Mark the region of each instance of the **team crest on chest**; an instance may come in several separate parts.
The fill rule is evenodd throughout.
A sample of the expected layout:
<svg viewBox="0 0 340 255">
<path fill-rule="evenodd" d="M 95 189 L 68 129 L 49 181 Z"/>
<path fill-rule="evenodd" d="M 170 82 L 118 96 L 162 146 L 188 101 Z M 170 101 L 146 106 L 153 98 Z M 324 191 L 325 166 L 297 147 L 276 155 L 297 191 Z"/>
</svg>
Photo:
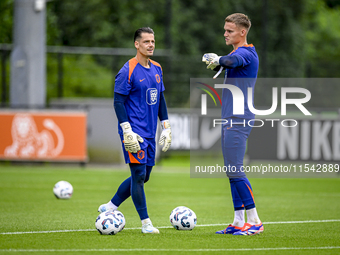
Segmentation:
<svg viewBox="0 0 340 255">
<path fill-rule="evenodd" d="M 159 74 L 156 74 L 155 76 L 157 83 L 160 83 L 160 78 Z"/>
<path fill-rule="evenodd" d="M 156 88 L 149 88 L 146 92 L 146 100 L 147 104 L 152 105 L 156 104 L 157 102 L 157 100 L 158 92 Z"/>
</svg>

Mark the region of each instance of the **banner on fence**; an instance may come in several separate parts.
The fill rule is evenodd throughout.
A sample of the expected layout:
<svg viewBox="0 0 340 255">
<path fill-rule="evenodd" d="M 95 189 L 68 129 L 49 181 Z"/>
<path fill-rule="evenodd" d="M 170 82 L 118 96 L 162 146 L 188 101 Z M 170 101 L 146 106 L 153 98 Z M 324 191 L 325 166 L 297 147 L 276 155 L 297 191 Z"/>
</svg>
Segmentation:
<svg viewBox="0 0 340 255">
<path fill-rule="evenodd" d="M 5 160 L 16 160 L 27 161 L 31 160 L 38 161 L 76 161 L 83 162 L 87 161 L 87 149 L 86 134 L 87 116 L 85 112 L 66 112 L 28 111 L 0 111 L 0 159 Z"/>
</svg>

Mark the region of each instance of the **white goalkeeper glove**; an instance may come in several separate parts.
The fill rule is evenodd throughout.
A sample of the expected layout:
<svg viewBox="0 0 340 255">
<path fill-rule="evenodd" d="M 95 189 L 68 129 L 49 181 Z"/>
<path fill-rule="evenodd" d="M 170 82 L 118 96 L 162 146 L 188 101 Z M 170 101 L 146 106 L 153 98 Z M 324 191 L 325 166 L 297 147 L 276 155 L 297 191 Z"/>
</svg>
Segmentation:
<svg viewBox="0 0 340 255">
<path fill-rule="evenodd" d="M 132 153 L 136 153 L 140 150 L 141 150 L 139 142 L 141 143 L 144 142 L 143 138 L 139 135 L 133 132 L 131 126 L 129 122 L 123 122 L 125 123 L 121 123 L 120 125 L 123 131 L 124 140 L 124 144 L 125 150 Z"/>
<path fill-rule="evenodd" d="M 207 68 L 208 69 L 214 70 L 214 69 L 221 64 L 219 64 L 219 60 L 221 57 L 214 53 L 205 53 L 202 58 L 202 61 L 206 63 L 208 65 Z M 221 73 L 223 69 L 222 65 L 219 70 L 213 78 L 213 79 L 217 78 L 220 73 Z"/>
<path fill-rule="evenodd" d="M 205 53 L 202 58 L 202 62 L 205 62 L 208 66 L 212 60 L 216 57 L 218 57 L 218 55 L 214 53 Z"/>
<path fill-rule="evenodd" d="M 171 144 L 172 139 L 171 132 L 171 128 L 169 120 L 165 120 L 161 122 L 162 124 L 162 128 L 163 130 L 160 137 L 159 141 L 159 145 L 163 145 L 164 144 L 162 151 L 165 152 L 168 150 Z"/>
<path fill-rule="evenodd" d="M 202 58 L 202 61 L 206 63 L 208 65 L 207 68 L 207 69 L 211 69 L 212 70 L 216 68 L 216 67 L 220 65 L 219 62 L 219 60 L 221 57 L 214 53 L 205 53 Z"/>
</svg>

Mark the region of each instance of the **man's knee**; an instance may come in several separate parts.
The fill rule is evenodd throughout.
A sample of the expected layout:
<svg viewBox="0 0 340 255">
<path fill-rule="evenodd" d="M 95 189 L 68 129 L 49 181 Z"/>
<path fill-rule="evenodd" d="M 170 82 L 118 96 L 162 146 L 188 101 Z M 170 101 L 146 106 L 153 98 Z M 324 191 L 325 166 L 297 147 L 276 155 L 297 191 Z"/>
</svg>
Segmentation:
<svg viewBox="0 0 340 255">
<path fill-rule="evenodd" d="M 151 172 L 153 166 L 146 166 L 146 174 L 144 182 L 145 183 L 149 180 Z"/>
<path fill-rule="evenodd" d="M 146 172 L 145 165 L 139 164 L 130 164 L 131 171 L 131 175 L 133 179 L 134 182 L 139 183 L 144 183 L 146 179 Z"/>
<path fill-rule="evenodd" d="M 227 169 L 226 174 L 228 178 L 246 178 L 246 175 L 244 171 L 243 172 L 243 168 L 238 165 L 230 166 L 230 164 L 228 168 L 227 166 Z"/>
</svg>

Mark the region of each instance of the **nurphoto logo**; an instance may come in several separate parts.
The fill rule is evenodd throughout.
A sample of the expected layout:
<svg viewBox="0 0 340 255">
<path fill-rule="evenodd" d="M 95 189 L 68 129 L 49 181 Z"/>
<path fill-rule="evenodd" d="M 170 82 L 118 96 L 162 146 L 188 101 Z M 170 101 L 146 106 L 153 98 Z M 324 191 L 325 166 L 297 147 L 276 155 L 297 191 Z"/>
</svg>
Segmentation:
<svg viewBox="0 0 340 255">
<path fill-rule="evenodd" d="M 309 102 L 311 98 L 311 94 L 309 90 L 304 88 L 294 87 L 281 87 L 281 115 L 283 116 L 287 115 L 287 105 L 294 105 L 305 115 L 312 115 L 306 108 L 303 104 Z M 233 115 L 244 115 L 245 97 L 241 89 L 234 85 L 228 84 L 215 84 L 213 89 L 213 87 L 203 83 L 199 83 L 209 88 L 215 94 L 222 104 L 220 97 L 217 92 L 214 88 L 228 89 L 231 92 L 233 100 Z M 260 110 L 256 109 L 253 105 L 253 88 L 249 87 L 247 90 L 248 94 L 247 99 L 247 105 L 249 109 L 253 114 L 257 115 L 266 116 L 272 114 L 276 111 L 278 104 L 278 88 L 273 86 L 272 91 L 272 104 L 270 109 L 264 110 Z M 247 125 L 253 127 L 262 127 L 266 121 L 271 122 L 273 128 L 275 121 L 280 121 L 279 119 L 267 119 L 263 120 L 259 119 L 250 119 L 250 120 L 234 123 L 230 119 L 231 125 L 236 124 L 245 126 Z M 202 93 L 201 98 L 201 115 L 207 115 L 207 95 Z M 294 127 L 299 123 L 293 119 L 284 119 L 286 120 L 281 120 L 281 125 L 285 127 Z M 213 126 L 224 124 L 228 124 L 228 120 L 224 119 L 213 119 Z M 301 98 L 297 98 L 291 99 L 286 96 L 290 93 L 298 93 L 304 96 Z M 206 92 L 213 100 L 216 106 L 217 105 L 216 101 L 213 95 L 206 89 L 197 87 Z"/>
</svg>

